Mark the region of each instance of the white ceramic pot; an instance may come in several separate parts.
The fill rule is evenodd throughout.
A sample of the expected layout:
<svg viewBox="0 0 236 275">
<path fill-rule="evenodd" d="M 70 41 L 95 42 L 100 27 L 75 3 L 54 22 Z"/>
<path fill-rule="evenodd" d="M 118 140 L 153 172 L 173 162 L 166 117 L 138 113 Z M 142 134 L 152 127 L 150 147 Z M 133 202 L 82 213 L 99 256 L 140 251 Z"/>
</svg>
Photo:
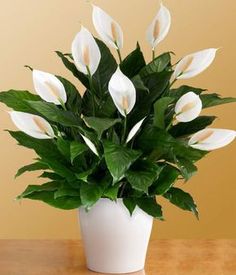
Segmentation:
<svg viewBox="0 0 236 275">
<path fill-rule="evenodd" d="M 120 198 L 116 202 L 106 199 L 100 199 L 92 208 L 89 212 L 86 212 L 84 208 L 79 208 L 79 217 L 87 264 L 88 269 L 102 273 L 127 273 L 139 271 L 144 269 L 146 254 L 153 223 L 153 218 L 137 207 L 131 217 L 128 211 Z"/>
</svg>

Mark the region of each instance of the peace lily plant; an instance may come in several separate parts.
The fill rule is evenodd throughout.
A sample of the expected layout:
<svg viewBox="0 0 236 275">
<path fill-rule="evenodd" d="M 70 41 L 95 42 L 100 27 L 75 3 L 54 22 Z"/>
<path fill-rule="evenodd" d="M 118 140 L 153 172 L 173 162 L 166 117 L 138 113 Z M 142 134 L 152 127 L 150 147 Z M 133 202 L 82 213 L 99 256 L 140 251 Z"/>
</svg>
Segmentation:
<svg viewBox="0 0 236 275">
<path fill-rule="evenodd" d="M 163 4 L 147 30 L 147 39 L 151 47 L 153 60 L 146 62 L 139 45 L 126 57 L 122 59 L 123 35 L 121 27 L 115 20 L 99 7 L 93 5 L 92 21 L 101 40 L 96 38 L 83 26 L 72 42 L 71 54 L 56 52 L 66 67 L 87 89 L 82 97 L 76 86 L 62 77 L 38 70 L 32 69 L 34 92 L 11 90 L 0 93 L 0 100 L 15 111 L 8 112 L 14 124 L 21 131 L 9 131 L 10 135 L 17 140 L 18 144 L 34 150 L 37 156 L 34 162 L 19 169 L 16 176 L 28 171 L 42 170 L 41 178 L 45 178 L 46 183 L 41 185 L 29 185 L 17 199 L 25 198 L 42 201 L 52 206 L 63 209 L 73 209 L 83 206 L 88 210 L 103 197 L 115 201 L 120 197 L 131 214 L 137 206 L 150 215 L 163 221 L 162 209 L 157 200 L 161 196 L 182 209 L 191 211 L 198 217 L 197 207 L 192 197 L 181 189 L 173 186 L 178 180 L 187 181 L 197 172 L 196 162 L 207 155 L 210 151 L 225 146 L 234 140 L 236 134 L 235 130 L 208 128 L 217 117 L 200 114 L 203 109 L 226 103 L 235 102 L 235 98 L 223 98 L 214 93 L 207 93 L 204 89 L 192 87 L 186 85 L 175 88 L 171 85 L 181 79 L 188 79 L 202 73 L 213 61 L 218 50 L 214 48 L 202 50 L 185 56 L 174 66 L 171 60 L 172 54 L 167 52 L 157 56 L 155 49 L 168 33 L 171 23 L 170 11 Z M 115 49 L 118 55 L 118 64 L 108 47 Z"/>
</svg>

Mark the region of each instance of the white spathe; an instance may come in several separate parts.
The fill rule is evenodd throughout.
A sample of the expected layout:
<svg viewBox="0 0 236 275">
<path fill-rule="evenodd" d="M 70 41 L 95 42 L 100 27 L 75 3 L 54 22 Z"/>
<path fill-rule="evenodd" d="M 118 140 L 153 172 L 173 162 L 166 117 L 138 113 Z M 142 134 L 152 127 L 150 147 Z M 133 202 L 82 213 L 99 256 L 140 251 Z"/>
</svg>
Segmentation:
<svg viewBox="0 0 236 275">
<path fill-rule="evenodd" d="M 94 26 L 97 32 L 100 37 L 107 45 L 112 47 L 116 49 L 121 49 L 123 46 L 123 32 L 119 24 L 109 15 L 103 10 L 100 7 L 93 5 L 93 12 L 92 17 Z"/>
<path fill-rule="evenodd" d="M 37 93 L 44 101 L 56 104 L 57 105 L 65 104 L 67 100 L 67 95 L 64 87 L 60 80 L 57 77 L 52 74 L 38 70 L 33 70 L 33 82 L 35 90 Z"/>
<path fill-rule="evenodd" d="M 171 16 L 169 11 L 162 3 L 161 6 L 156 16 L 150 25 L 147 30 L 147 34 L 146 34 L 148 42 L 149 42 L 153 50 L 154 50 L 157 45 L 166 37 L 169 31 L 171 24 Z"/>
<path fill-rule="evenodd" d="M 190 138 L 189 143 L 190 146 L 196 149 L 202 150 L 209 151 L 223 147 L 227 145 L 233 141 L 235 139 L 236 135 L 236 131 L 232 130 L 225 129 L 207 128 L 196 133 Z"/>
<path fill-rule="evenodd" d="M 131 217 L 121 198 L 114 201 L 107 199 L 101 199 L 88 211 L 82 207 L 79 210 L 79 219 L 81 227 L 82 238 L 85 248 L 86 261 L 89 269 L 103 274 L 109 273 L 113 274 L 122 273 L 127 273 L 139 271 L 143 269 L 145 264 L 145 259 L 149 240 L 153 222 L 153 218 L 146 213 L 137 206 Z"/>
<path fill-rule="evenodd" d="M 55 136 L 54 132 L 50 124 L 43 118 L 39 116 L 30 114 L 28 113 L 14 111 L 10 111 L 12 112 L 9 112 L 11 118 L 16 127 L 20 130 L 28 135 L 38 139 L 53 139 Z"/>
<path fill-rule="evenodd" d="M 175 106 L 175 115 L 176 113 L 175 119 L 179 122 L 188 122 L 193 120 L 198 117 L 201 112 L 202 108 L 202 102 L 199 96 L 193 92 L 189 92 L 185 94 L 184 94 L 177 102 Z"/>
<path fill-rule="evenodd" d="M 82 26 L 80 31 L 75 37 L 72 43 L 72 55 L 76 66 L 78 70 L 87 75 L 89 74 L 87 69 L 89 69 L 90 74 L 93 75 L 96 71 L 99 65 L 101 58 L 101 54 L 98 46 L 94 38 L 90 32 L 84 27 Z"/>
<path fill-rule="evenodd" d="M 95 155 L 99 156 L 98 152 L 95 146 L 91 140 L 84 136 L 85 135 L 79 134 L 81 135 L 83 139 L 86 144 Z"/>
<path fill-rule="evenodd" d="M 123 117 L 130 113 L 134 106 L 136 101 L 136 91 L 134 86 L 130 79 L 122 73 L 119 67 L 118 67 L 116 71 L 112 76 L 109 82 L 108 88 L 111 96 L 115 105 Z"/>
<path fill-rule="evenodd" d="M 216 52 L 218 49 L 214 48 L 210 48 L 208 49 L 207 49 L 190 54 L 181 59 L 178 64 L 177 64 L 173 74 L 172 79 L 188 79 L 193 77 L 199 74 L 208 68 L 211 64 L 215 58 Z"/>
<path fill-rule="evenodd" d="M 144 118 L 134 125 L 132 129 L 130 131 L 127 138 L 126 143 L 128 143 L 131 139 L 132 141 L 132 139 L 136 134 L 142 125 L 142 124 L 146 117 L 144 117 Z"/>
</svg>

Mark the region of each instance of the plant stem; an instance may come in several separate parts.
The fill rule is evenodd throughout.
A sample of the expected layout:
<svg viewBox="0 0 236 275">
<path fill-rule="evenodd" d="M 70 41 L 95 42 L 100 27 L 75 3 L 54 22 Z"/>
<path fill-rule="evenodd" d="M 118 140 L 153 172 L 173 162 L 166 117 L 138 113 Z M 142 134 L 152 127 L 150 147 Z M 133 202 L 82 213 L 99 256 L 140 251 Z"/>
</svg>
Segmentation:
<svg viewBox="0 0 236 275">
<path fill-rule="evenodd" d="M 155 49 L 153 49 L 152 52 L 152 60 L 156 59 L 155 58 Z"/>
<path fill-rule="evenodd" d="M 92 76 L 90 70 L 88 66 L 86 66 L 86 67 L 88 73 L 89 83 L 92 99 L 92 104 L 93 112 L 93 116 L 95 116 L 95 103 L 94 94 L 94 90 Z"/>
<path fill-rule="evenodd" d="M 127 116 L 125 112 L 124 126 L 124 129 L 122 139 L 122 143 L 126 142 L 125 141 L 126 132 L 127 128 Z"/>
<path fill-rule="evenodd" d="M 120 49 L 118 47 L 117 51 L 119 59 L 120 65 L 122 63 L 122 59 Z"/>
</svg>

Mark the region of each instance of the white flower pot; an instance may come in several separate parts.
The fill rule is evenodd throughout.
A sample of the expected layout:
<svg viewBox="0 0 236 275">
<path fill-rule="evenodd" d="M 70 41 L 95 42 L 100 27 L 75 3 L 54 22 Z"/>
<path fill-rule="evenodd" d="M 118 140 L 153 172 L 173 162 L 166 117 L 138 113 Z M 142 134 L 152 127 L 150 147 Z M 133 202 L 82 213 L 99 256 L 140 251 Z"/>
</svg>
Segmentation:
<svg viewBox="0 0 236 275">
<path fill-rule="evenodd" d="M 90 270 L 102 273 L 127 273 L 139 271 L 144 269 L 146 254 L 153 223 L 153 218 L 137 207 L 131 217 L 128 211 L 120 198 L 116 202 L 106 199 L 100 199 L 92 209 L 87 213 L 84 208 L 79 208 L 79 216 L 87 263 L 87 266 Z"/>
</svg>

